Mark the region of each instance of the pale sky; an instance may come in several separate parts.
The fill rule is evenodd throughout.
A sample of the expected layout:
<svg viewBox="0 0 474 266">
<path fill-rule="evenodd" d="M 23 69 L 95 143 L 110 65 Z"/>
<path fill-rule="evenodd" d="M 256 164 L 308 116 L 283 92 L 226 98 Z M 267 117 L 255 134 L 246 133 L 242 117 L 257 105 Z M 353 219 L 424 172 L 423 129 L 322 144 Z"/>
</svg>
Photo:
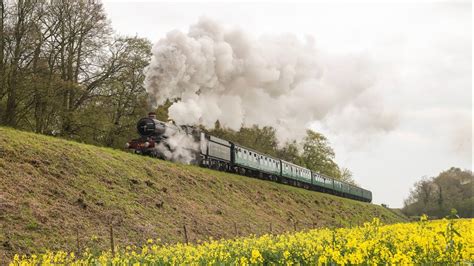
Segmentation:
<svg viewBox="0 0 474 266">
<path fill-rule="evenodd" d="M 105 1 L 104 7 L 115 31 L 119 34 L 146 37 L 154 43 L 164 37 L 168 31 L 177 29 L 184 32 L 201 17 L 208 17 L 230 27 L 235 27 L 255 36 L 291 33 L 301 38 L 311 35 L 319 49 L 329 53 L 340 54 L 357 53 L 367 55 L 374 66 L 376 79 L 373 87 L 385 109 L 396 113 L 398 122 L 395 128 L 389 132 L 368 136 L 359 136 L 353 132 L 344 134 L 344 127 L 351 127 L 350 121 L 342 120 L 323 125 L 315 121 L 313 127 L 326 135 L 335 151 L 337 163 L 352 170 L 356 181 L 365 188 L 372 190 L 375 204 L 385 203 L 392 207 L 401 207 L 413 184 L 423 176 L 434 176 L 452 166 L 472 170 L 472 34 L 472 8 L 470 2 L 443 3 L 421 2 L 417 3 L 407 2 L 394 3 L 384 2 L 341 2 L 289 3 L 279 2 L 243 3 L 165 2 Z"/>
</svg>

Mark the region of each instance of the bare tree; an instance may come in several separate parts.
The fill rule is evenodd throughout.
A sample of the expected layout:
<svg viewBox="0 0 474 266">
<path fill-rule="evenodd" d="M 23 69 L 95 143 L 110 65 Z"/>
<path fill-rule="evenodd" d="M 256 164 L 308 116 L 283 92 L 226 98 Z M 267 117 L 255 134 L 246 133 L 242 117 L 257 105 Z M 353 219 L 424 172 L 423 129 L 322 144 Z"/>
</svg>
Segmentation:
<svg viewBox="0 0 474 266">
<path fill-rule="evenodd" d="M 4 0 L 0 0 L 0 100 L 3 98 L 5 85 L 5 64 L 4 60 L 5 56 L 4 57 L 5 51 L 5 43 L 6 39 L 5 32 L 5 23 L 6 13 L 5 2 Z"/>
<path fill-rule="evenodd" d="M 20 86 L 22 67 L 27 64 L 30 50 L 29 51 L 28 35 L 33 27 L 32 26 L 34 22 L 35 8 L 37 5 L 37 1 L 30 1 L 18 0 L 13 7 L 13 14 L 12 18 L 13 22 L 13 26 L 11 55 L 9 65 L 10 69 L 10 73 L 6 76 L 8 84 L 6 91 L 7 100 L 6 111 L 3 119 L 6 125 L 14 126 L 17 124 L 18 108 L 18 91 Z"/>
</svg>

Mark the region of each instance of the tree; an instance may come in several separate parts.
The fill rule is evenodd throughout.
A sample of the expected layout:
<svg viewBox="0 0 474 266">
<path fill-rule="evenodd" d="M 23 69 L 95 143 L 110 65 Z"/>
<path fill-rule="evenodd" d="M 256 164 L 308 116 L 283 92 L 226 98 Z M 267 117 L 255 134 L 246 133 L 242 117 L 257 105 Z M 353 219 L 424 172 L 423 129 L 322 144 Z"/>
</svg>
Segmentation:
<svg viewBox="0 0 474 266">
<path fill-rule="evenodd" d="M 75 124 L 75 111 L 81 108 L 87 100 L 98 95 L 98 87 L 105 83 L 118 68 L 115 57 L 110 57 L 107 51 L 113 44 L 110 43 L 111 35 L 111 29 L 101 3 L 96 1 L 53 1 L 51 7 L 51 15 L 57 19 L 59 31 L 53 40 L 53 45 L 57 46 L 58 56 L 58 66 L 60 74 L 65 86 L 61 88 L 62 108 L 60 116 L 61 130 L 61 135 L 66 136 L 72 136 L 78 128 Z"/>
<path fill-rule="evenodd" d="M 6 96 L 6 106 L 3 118 L 4 123 L 11 126 L 16 126 L 18 121 L 19 111 L 19 100 L 22 98 L 20 94 L 24 74 L 23 66 L 28 65 L 31 58 L 31 42 L 35 37 L 34 31 L 36 28 L 36 22 L 39 18 L 37 16 L 37 12 L 38 3 L 35 1 L 28 1 L 20 0 L 8 7 L 13 15 L 9 19 L 10 24 L 7 26 L 12 33 L 8 37 L 5 33 L 5 27 L 4 23 L 5 19 L 4 14 L 6 7 L 2 0 L 2 61 L 6 55 L 8 62 L 8 71 L 4 70 L 6 65 L 2 64 L 2 71 L 5 76 L 1 78 L 6 80 L 6 86 L 5 90 Z M 8 44 L 5 45 L 6 40 L 8 40 Z"/>
<path fill-rule="evenodd" d="M 353 175 L 351 171 L 347 168 L 343 167 L 340 172 L 339 177 L 340 180 L 357 186 L 357 184 L 353 178 Z"/>
<path fill-rule="evenodd" d="M 450 210 L 454 208 L 458 210 L 460 216 L 465 217 L 474 217 L 473 209 L 474 197 L 472 189 L 472 184 L 474 184 L 474 177 L 471 171 L 461 169 L 452 167 L 435 177 L 430 178 L 424 177 L 420 181 L 416 182 L 413 189 L 411 189 L 409 197 L 404 202 L 403 212 L 408 215 L 417 215 L 426 214 L 438 217 L 444 217 L 449 214 Z"/>
<path fill-rule="evenodd" d="M 214 129 L 208 131 L 210 134 L 232 141 L 236 143 L 256 150 L 269 155 L 273 156 L 277 156 L 277 143 L 276 132 L 273 127 L 260 127 L 256 125 L 248 128 L 242 127 L 239 131 L 235 131 L 227 129 L 221 127 L 219 121 L 217 121 Z"/>
<path fill-rule="evenodd" d="M 6 11 L 5 2 L 4 0 L 0 0 L 0 102 L 2 98 L 4 94 L 3 94 L 5 86 L 5 65 L 6 65 L 4 61 L 5 57 L 5 50 L 6 38 L 5 27 Z M 2 110 L 0 107 L 0 114 Z M 2 119 L 1 116 L 0 119 Z"/>
<path fill-rule="evenodd" d="M 157 107 L 155 112 L 158 120 L 163 121 L 165 122 L 169 120 L 168 111 L 169 107 L 171 106 L 173 102 L 166 100 L 166 102 L 162 105 Z"/>
<path fill-rule="evenodd" d="M 283 147 L 277 150 L 277 154 L 278 158 L 279 158 L 286 161 L 291 162 L 298 165 L 304 165 L 304 163 L 302 160 L 298 146 L 297 142 L 293 140 L 294 141 L 287 141 L 283 146 Z"/>
<path fill-rule="evenodd" d="M 149 110 L 147 102 L 147 95 L 143 84 L 145 77 L 144 69 L 148 65 L 151 54 L 151 44 L 148 40 L 135 37 L 131 38 L 118 38 L 111 48 L 111 57 L 108 64 L 115 64 L 119 66 L 117 71 L 99 87 L 101 94 L 87 102 L 87 107 L 83 112 L 86 117 L 93 113 L 99 114 L 94 121 L 88 121 L 85 119 L 78 119 L 83 122 L 78 126 L 81 128 L 79 134 L 84 138 L 92 136 L 91 141 L 109 146 L 122 147 L 129 137 L 135 134 L 135 126 L 137 119 Z M 91 128 L 90 123 L 95 123 Z"/>
<path fill-rule="evenodd" d="M 327 139 L 324 135 L 318 133 L 311 130 L 307 130 L 307 136 L 304 138 L 303 143 L 302 161 L 306 167 L 314 171 L 336 178 L 340 178 L 340 171 L 338 165 L 334 162 L 335 154 L 332 148 L 331 148 Z"/>
</svg>

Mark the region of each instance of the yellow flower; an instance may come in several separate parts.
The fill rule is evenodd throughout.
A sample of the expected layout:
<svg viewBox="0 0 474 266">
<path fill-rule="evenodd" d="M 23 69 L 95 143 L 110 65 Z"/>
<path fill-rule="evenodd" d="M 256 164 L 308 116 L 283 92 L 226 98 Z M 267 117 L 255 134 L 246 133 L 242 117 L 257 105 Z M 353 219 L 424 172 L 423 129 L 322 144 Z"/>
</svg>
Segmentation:
<svg viewBox="0 0 474 266">
<path fill-rule="evenodd" d="M 285 259 L 288 259 L 290 256 L 291 255 L 289 251 L 288 250 L 284 250 L 286 251 L 283 253 Z"/>
<path fill-rule="evenodd" d="M 263 262 L 263 258 L 260 252 L 258 251 L 260 250 L 253 249 L 251 253 L 251 257 L 250 262 L 253 263 Z"/>
<path fill-rule="evenodd" d="M 241 257 L 240 260 L 240 264 L 241 266 L 245 266 L 249 265 L 248 259 L 245 257 Z"/>
</svg>

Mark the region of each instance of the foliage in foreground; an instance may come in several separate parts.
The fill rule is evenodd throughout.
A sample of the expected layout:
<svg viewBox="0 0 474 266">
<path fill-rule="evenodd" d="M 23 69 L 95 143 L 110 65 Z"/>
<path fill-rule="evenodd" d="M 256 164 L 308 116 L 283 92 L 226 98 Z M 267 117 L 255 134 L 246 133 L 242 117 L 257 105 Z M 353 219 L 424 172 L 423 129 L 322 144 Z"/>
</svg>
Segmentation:
<svg viewBox="0 0 474 266">
<path fill-rule="evenodd" d="M 76 258 L 74 254 L 65 252 L 49 253 L 29 257 L 16 255 L 10 265 L 29 265 L 66 263 L 75 265 L 92 264 L 108 265 L 112 264 L 129 265 L 138 264 L 171 265 L 181 264 L 194 265 L 220 264 L 241 265 L 270 263 L 271 264 L 358 264 L 365 263 L 376 264 L 387 263 L 410 264 L 414 263 L 419 264 L 446 264 L 474 262 L 474 219 L 426 221 L 426 216 L 420 222 L 412 223 L 404 223 L 381 226 L 377 219 L 360 227 L 354 228 L 343 228 L 334 230 L 326 229 L 319 229 L 295 233 L 290 233 L 279 235 L 264 235 L 260 237 L 250 237 L 231 240 L 210 241 L 195 245 L 188 244 L 162 245 L 151 240 L 142 247 L 127 247 L 117 250 L 114 257 L 111 251 L 106 251 L 95 255 L 88 251 L 80 258 Z"/>
</svg>

